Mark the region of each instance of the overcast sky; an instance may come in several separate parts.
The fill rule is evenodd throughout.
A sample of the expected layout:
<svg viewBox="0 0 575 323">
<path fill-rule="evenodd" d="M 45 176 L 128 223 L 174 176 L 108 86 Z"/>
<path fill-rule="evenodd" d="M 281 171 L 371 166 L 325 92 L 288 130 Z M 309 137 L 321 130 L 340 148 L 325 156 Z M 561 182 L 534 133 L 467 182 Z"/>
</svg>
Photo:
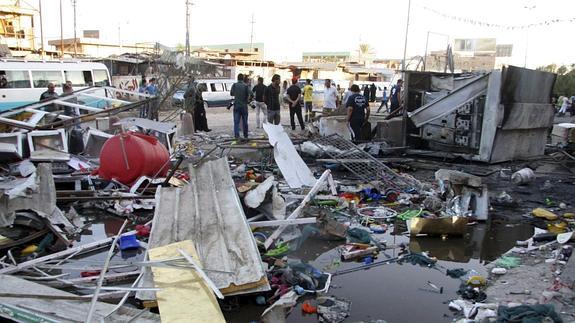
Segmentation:
<svg viewBox="0 0 575 323">
<path fill-rule="evenodd" d="M 191 45 L 250 42 L 251 15 L 255 16 L 254 33 L 254 42 L 264 42 L 266 59 L 285 61 L 300 61 L 302 51 L 356 51 L 359 43 L 368 43 L 375 49 L 377 58 L 401 58 L 403 53 L 408 0 L 369 0 L 357 1 L 305 0 L 276 1 L 270 0 L 195 0 L 191 10 Z M 425 8 L 430 8 L 447 15 L 501 25 L 523 25 L 556 19 L 566 19 L 575 18 L 575 0 L 412 0 L 407 56 L 423 55 L 428 31 L 431 31 L 429 50 L 445 49 L 448 37 L 436 34 L 447 34 L 451 38 L 462 38 L 495 37 L 498 44 L 514 44 L 512 64 L 524 66 L 526 42 L 528 38 L 527 65 L 533 67 L 551 63 L 566 64 L 575 63 L 575 44 L 572 33 L 575 28 L 575 22 L 563 22 L 520 30 L 508 30 L 503 28 L 480 26 L 445 18 Z M 117 43 L 120 37 L 123 43 L 144 42 L 158 42 L 170 46 L 185 42 L 185 0 L 77 0 L 78 35 L 85 29 L 99 29 L 101 38 Z M 45 36 L 47 40 L 60 38 L 59 0 L 42 0 Z M 62 0 L 64 16 L 64 38 L 73 37 L 73 13 L 71 0 Z M 37 8 L 39 0 L 20 0 Z"/>
</svg>

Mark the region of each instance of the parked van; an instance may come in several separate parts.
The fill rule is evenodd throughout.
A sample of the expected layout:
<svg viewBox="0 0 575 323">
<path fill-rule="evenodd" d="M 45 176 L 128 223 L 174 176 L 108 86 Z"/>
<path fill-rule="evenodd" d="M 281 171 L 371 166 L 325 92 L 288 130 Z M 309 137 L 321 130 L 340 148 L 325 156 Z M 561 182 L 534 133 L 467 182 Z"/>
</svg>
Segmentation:
<svg viewBox="0 0 575 323">
<path fill-rule="evenodd" d="M 237 81 L 232 79 L 198 79 L 196 81 L 198 87 L 202 86 L 207 90 L 203 93 L 203 97 L 206 107 L 215 107 L 228 106 L 233 99 L 230 94 L 231 87 Z M 172 104 L 176 106 L 182 106 L 184 101 L 184 95 L 187 85 L 183 85 L 183 87 L 176 91 L 172 98 Z"/>
<path fill-rule="evenodd" d="M 46 90 L 49 83 L 54 83 L 56 89 L 56 93 L 61 94 L 63 83 L 67 81 L 72 82 L 74 91 L 92 86 L 110 86 L 110 75 L 105 65 L 100 63 L 76 61 L 30 61 L 7 59 L 2 59 L 0 62 L 0 111 L 6 110 L 38 101 L 42 93 Z"/>
</svg>

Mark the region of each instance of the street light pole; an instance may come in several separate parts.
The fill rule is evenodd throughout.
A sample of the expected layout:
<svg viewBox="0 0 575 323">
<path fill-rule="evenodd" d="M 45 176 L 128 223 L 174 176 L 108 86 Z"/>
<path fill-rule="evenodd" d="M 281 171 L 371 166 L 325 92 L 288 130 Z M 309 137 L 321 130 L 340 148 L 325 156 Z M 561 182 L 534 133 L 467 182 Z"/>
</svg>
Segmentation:
<svg viewBox="0 0 575 323">
<path fill-rule="evenodd" d="M 76 0 L 72 0 L 73 9 L 74 21 L 74 56 L 77 57 L 77 23 L 76 6 L 77 2 Z"/>
<path fill-rule="evenodd" d="M 42 5 L 42 0 L 39 0 L 39 9 L 40 25 L 40 29 L 41 47 L 41 55 L 42 59 L 45 59 L 44 39 L 43 28 L 43 24 Z"/>
<path fill-rule="evenodd" d="M 402 67 L 403 73 L 403 77 L 405 76 L 406 64 L 406 54 L 408 39 L 409 26 L 410 18 L 410 14 L 411 0 L 408 1 L 407 19 L 405 37 L 404 47 L 403 60 Z"/>
<path fill-rule="evenodd" d="M 526 26 L 526 32 L 525 49 L 524 64 L 524 68 L 527 68 L 527 58 L 528 54 L 529 38 L 529 22 Z M 532 10 L 537 7 L 534 5 L 530 5 L 532 6 L 523 6 L 525 7 L 523 8 L 528 10 L 528 18 L 530 18 L 531 14 L 530 16 L 531 10 Z"/>
<path fill-rule="evenodd" d="M 190 6 L 191 4 L 189 0 L 186 0 L 185 4 L 186 6 L 186 34 L 185 53 L 186 57 L 189 57 L 190 55 L 190 35 L 189 31 L 190 27 Z"/>
<path fill-rule="evenodd" d="M 62 59 L 64 55 L 64 50 L 63 31 L 63 17 L 62 4 L 62 0 L 60 0 L 60 37 L 61 55 Z"/>
</svg>

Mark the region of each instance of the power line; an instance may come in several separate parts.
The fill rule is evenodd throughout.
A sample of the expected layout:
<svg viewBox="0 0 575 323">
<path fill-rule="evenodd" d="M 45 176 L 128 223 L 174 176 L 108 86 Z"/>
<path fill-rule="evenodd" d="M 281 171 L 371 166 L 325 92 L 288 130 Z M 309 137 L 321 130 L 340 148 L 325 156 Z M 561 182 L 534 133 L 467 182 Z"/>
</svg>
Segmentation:
<svg viewBox="0 0 575 323">
<path fill-rule="evenodd" d="M 422 6 L 423 9 L 430 12 L 447 19 L 460 22 L 478 26 L 503 29 L 510 30 L 520 30 L 532 28 L 552 25 L 560 23 L 570 23 L 575 22 L 575 17 L 571 18 L 556 18 L 538 22 L 534 23 L 519 25 L 508 25 L 492 23 L 478 20 L 466 17 L 459 16 L 447 14 L 432 8 L 426 6 Z"/>
</svg>

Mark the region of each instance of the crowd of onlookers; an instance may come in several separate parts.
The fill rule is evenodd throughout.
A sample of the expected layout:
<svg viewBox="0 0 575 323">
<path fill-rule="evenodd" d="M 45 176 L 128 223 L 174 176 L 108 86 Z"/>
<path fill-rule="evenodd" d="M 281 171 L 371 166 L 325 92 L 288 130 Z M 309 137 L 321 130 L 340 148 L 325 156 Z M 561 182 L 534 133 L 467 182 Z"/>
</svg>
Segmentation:
<svg viewBox="0 0 575 323">
<path fill-rule="evenodd" d="M 552 98 L 552 102 L 556 108 L 558 112 L 558 116 L 564 116 L 568 111 L 572 117 L 573 116 L 575 115 L 575 95 L 570 97 L 568 96 L 564 96 L 554 97 Z"/>
</svg>

